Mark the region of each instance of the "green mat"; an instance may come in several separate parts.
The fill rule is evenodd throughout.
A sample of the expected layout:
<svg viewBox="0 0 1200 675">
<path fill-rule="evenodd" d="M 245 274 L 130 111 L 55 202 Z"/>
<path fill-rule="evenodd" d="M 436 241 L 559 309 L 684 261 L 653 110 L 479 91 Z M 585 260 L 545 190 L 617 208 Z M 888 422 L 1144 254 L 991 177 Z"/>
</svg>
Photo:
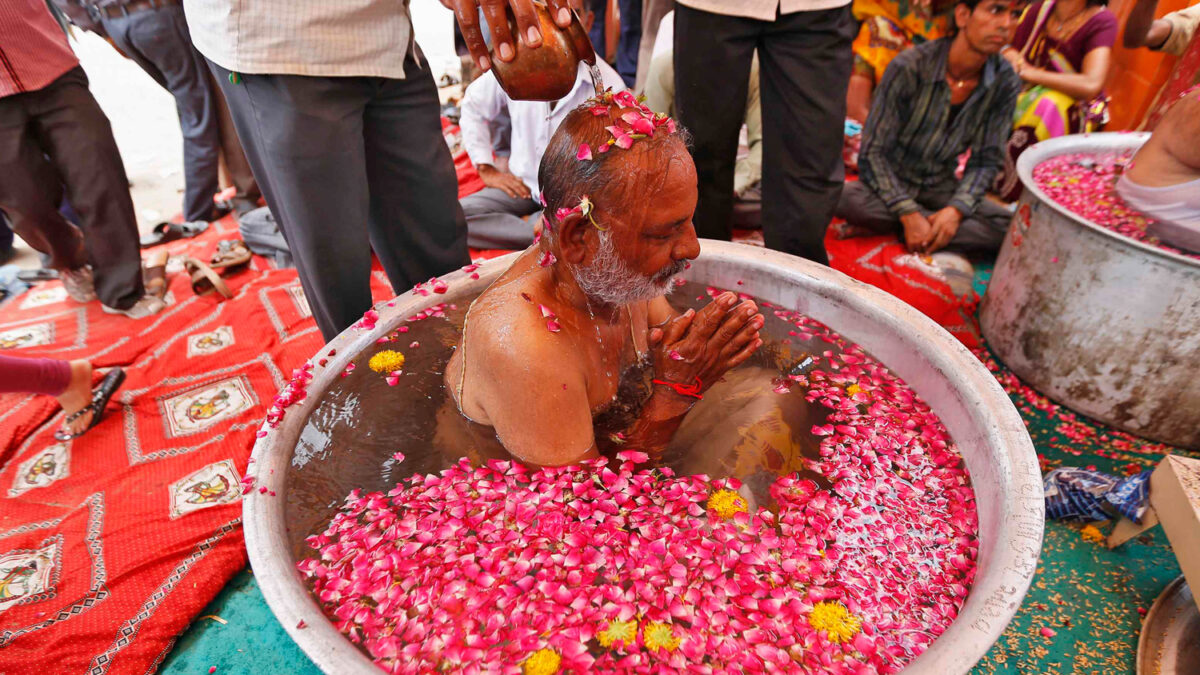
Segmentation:
<svg viewBox="0 0 1200 675">
<path fill-rule="evenodd" d="M 1084 539 L 1081 526 L 1052 522 L 1047 525 L 1041 562 L 1032 586 L 1014 620 L 973 672 L 1054 675 L 1073 673 L 1133 673 L 1141 615 L 1180 570 L 1160 526 L 1111 552 L 1102 543 Z M 249 571 L 236 576 L 182 636 L 159 670 L 168 675 L 199 674 L 216 665 L 216 673 L 309 675 L 320 672 L 293 643 L 271 613 Z M 1002 369 L 999 375 L 1025 420 L 1045 471 L 1056 466 L 1089 466 L 1118 475 L 1154 466 L 1167 451 L 1196 458 L 1200 456 L 1117 432 L 1064 411 L 1018 383 Z M 989 275 L 985 270 L 976 278 L 980 293 Z M 1051 638 L 1043 634 L 1044 627 L 1056 632 Z"/>
</svg>

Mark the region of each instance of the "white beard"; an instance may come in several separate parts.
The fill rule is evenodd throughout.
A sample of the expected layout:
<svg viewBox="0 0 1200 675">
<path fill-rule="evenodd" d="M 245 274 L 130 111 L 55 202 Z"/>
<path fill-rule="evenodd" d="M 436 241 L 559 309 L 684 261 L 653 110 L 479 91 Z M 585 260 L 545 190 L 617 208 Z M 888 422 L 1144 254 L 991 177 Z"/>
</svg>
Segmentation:
<svg viewBox="0 0 1200 675">
<path fill-rule="evenodd" d="M 600 245 L 589 267 L 571 267 L 572 273 L 581 290 L 590 298 L 609 305 L 621 305 L 650 300 L 663 296 L 673 289 L 675 279 L 686 265 L 685 261 L 679 261 L 654 277 L 646 277 L 630 269 L 626 262 L 619 255 L 609 233 L 600 232 Z"/>
</svg>

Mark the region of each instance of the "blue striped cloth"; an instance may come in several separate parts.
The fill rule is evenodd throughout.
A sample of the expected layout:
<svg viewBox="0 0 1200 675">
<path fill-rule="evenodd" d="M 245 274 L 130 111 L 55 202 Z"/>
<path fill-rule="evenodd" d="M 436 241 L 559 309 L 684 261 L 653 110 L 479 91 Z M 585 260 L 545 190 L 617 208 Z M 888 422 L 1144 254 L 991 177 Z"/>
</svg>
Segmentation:
<svg viewBox="0 0 1200 675">
<path fill-rule="evenodd" d="M 1044 492 L 1047 517 L 1052 519 L 1081 521 L 1085 522 L 1107 520 L 1116 514 L 1120 514 L 1140 524 L 1148 505 L 1151 469 L 1123 479 L 1104 473 L 1073 467 L 1062 467 L 1049 472 L 1044 479 Z"/>
</svg>

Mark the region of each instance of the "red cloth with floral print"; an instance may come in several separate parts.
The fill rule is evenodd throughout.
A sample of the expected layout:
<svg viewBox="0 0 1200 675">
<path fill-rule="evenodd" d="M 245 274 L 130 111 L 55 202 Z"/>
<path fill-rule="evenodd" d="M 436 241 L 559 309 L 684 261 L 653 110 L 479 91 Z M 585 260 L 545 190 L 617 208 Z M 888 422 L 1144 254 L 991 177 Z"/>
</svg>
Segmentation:
<svg viewBox="0 0 1200 675">
<path fill-rule="evenodd" d="M 77 673 L 142 675 L 155 669 L 176 638 L 246 561 L 241 526 L 241 485 L 255 435 L 282 384 L 322 343 L 293 269 L 274 269 L 266 259 L 255 256 L 248 269 L 227 277 L 235 297 L 194 296 L 186 273 L 169 265 L 169 307 L 159 315 L 137 320 L 102 313 L 97 303 L 82 305 L 68 299 L 59 282 L 43 283 L 0 307 L 0 348 L 7 354 L 89 359 L 97 368 L 124 367 L 128 379 L 108 404 L 103 421 L 76 441 L 58 442 L 52 437 L 63 417 L 52 397 L 17 394 L 0 395 L 0 671 L 9 675 Z M 228 217 L 197 238 L 165 244 L 173 256 L 185 254 L 207 261 L 220 239 L 237 238 L 236 224 Z M 391 295 L 380 274 L 371 280 L 378 299 Z"/>
</svg>

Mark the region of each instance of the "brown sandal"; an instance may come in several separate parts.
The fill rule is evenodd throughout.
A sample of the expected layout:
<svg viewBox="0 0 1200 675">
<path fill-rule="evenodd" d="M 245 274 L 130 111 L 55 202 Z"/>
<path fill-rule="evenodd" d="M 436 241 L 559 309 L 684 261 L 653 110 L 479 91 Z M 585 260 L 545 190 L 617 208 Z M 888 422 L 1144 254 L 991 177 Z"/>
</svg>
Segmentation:
<svg viewBox="0 0 1200 675">
<path fill-rule="evenodd" d="M 223 279 L 209 266 L 191 257 L 185 257 L 183 261 L 186 269 L 190 275 L 193 292 L 200 296 L 207 295 L 215 290 L 227 299 L 234 296 Z"/>
<path fill-rule="evenodd" d="M 211 259 L 210 266 L 214 269 L 225 269 L 231 271 L 249 263 L 253 254 L 242 240 L 223 240 L 218 243 L 218 247 Z"/>
<path fill-rule="evenodd" d="M 160 298 L 164 297 L 167 291 L 166 266 L 169 255 L 164 249 L 151 253 L 143 262 L 143 280 L 146 293 Z"/>
</svg>

